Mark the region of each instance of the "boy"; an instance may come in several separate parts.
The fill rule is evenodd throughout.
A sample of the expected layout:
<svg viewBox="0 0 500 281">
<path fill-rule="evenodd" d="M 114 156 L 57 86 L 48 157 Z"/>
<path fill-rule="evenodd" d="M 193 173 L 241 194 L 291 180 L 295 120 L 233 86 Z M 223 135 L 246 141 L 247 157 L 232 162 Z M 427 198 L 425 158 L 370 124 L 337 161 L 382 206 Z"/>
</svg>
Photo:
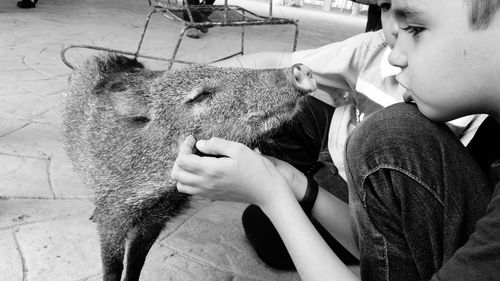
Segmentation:
<svg viewBox="0 0 500 281">
<path fill-rule="evenodd" d="M 390 108 L 371 118 L 356 131 L 348 143 L 348 168 L 350 172 L 351 206 L 355 211 L 357 233 L 365 246 L 360 248 L 362 278 L 385 275 L 387 280 L 500 280 L 500 183 L 500 139 L 493 141 L 478 134 L 473 141 L 488 147 L 489 158 L 482 158 L 478 165 L 471 155 L 451 137 L 448 131 L 425 118 L 412 105 L 399 105 Z M 500 1 L 393 1 L 393 8 L 400 30 L 397 43 L 390 57 L 391 63 L 402 68 L 397 80 L 406 88 L 405 101 L 414 102 L 424 116 L 435 121 L 446 121 L 469 113 L 487 113 L 492 116 L 481 127 L 498 130 L 500 118 L 500 84 L 497 79 L 499 71 L 500 19 L 497 11 Z M 382 254 L 378 249 L 381 245 L 384 250 Z M 408 129 L 417 126 L 421 130 Z M 387 117 L 396 122 L 387 122 Z"/>
<path fill-rule="evenodd" d="M 260 145 L 259 149 L 263 153 L 284 160 L 311 177 L 315 169 L 322 166 L 317 163 L 318 159 L 328 167 L 320 171 L 315 177 L 322 188 L 327 190 L 344 202 L 348 202 L 347 188 L 344 164 L 344 150 L 347 137 L 361 119 L 377 110 L 402 100 L 403 89 L 395 79 L 400 70 L 388 63 L 388 56 L 397 38 L 391 33 L 396 26 L 390 10 L 391 0 L 365 1 L 361 3 L 378 5 L 382 13 L 380 19 L 383 23 L 381 31 L 356 35 L 344 41 L 332 43 L 316 49 L 299 51 L 292 53 L 256 53 L 217 63 L 214 65 L 253 68 L 272 68 L 290 66 L 295 63 L 302 63 L 309 66 L 315 74 L 320 89 L 313 97 L 307 96 L 298 105 L 299 110 L 294 118 L 290 129 Z M 249 206 L 243 214 L 242 221 L 247 238 L 260 258 L 270 266 L 280 269 L 292 269 L 294 266 L 278 234 L 265 214 L 257 206 Z M 350 264 L 357 263 L 357 259 L 344 250 L 315 219 L 310 218 L 323 237 L 344 263 Z M 467 128 L 466 134 L 462 134 L 465 126 L 470 119 L 454 121 L 456 133 L 466 145 L 475 131 L 474 125 Z M 347 91 L 351 93 L 346 101 L 341 94 Z M 482 118 L 478 118 L 473 124 L 482 122 Z M 334 104 L 335 108 L 324 103 Z M 326 162 L 333 162 L 334 166 Z"/>
<path fill-rule="evenodd" d="M 393 6 L 399 28 L 393 31 L 398 38 L 390 61 L 403 69 L 397 80 L 409 90 L 404 95 L 407 102 L 413 101 L 427 118 L 423 118 L 413 105 L 398 104 L 367 119 L 362 126 L 357 128 L 348 145 L 347 159 L 354 233 L 349 226 L 349 211 L 347 206 L 321 190 L 315 199 L 312 212 L 354 254 L 360 249 L 362 279 L 367 280 L 472 280 L 499 280 L 500 254 L 500 186 L 491 172 L 491 179 L 478 165 L 448 129 L 428 120 L 445 121 L 472 113 L 488 113 L 500 122 L 500 81 L 498 77 L 500 58 L 497 54 L 500 44 L 500 19 L 496 11 L 500 1 L 469 1 L 455 0 L 440 1 L 428 0 L 393 0 Z M 178 182 L 179 191 L 218 199 L 252 203 L 260 206 L 269 217 L 280 234 L 303 280 L 358 280 L 326 245 L 314 228 L 298 204 L 304 193 L 304 175 L 284 163 L 258 155 L 243 145 L 215 138 L 208 141 L 197 141 L 189 137 L 181 146 L 172 175 Z M 200 157 L 193 154 L 193 145 L 205 153 L 227 156 L 222 158 Z M 497 159 L 493 168 L 500 165 Z"/>
</svg>

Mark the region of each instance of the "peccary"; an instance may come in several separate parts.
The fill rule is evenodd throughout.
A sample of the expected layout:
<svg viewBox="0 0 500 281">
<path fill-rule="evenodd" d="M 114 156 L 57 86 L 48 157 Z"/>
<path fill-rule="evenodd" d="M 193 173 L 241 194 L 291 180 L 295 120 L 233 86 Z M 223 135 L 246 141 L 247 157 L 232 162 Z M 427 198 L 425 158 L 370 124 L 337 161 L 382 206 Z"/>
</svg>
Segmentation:
<svg viewBox="0 0 500 281">
<path fill-rule="evenodd" d="M 188 207 L 188 196 L 176 191 L 175 183 L 169 176 L 175 160 L 179 143 L 190 134 L 199 140 L 216 136 L 240 142 L 252 147 L 278 129 L 290 119 L 297 101 L 300 97 L 315 90 L 316 85 L 309 69 L 301 64 L 285 69 L 254 70 L 234 68 L 221 68 L 204 65 L 195 65 L 169 71 L 153 71 L 145 69 L 141 63 L 123 56 L 107 55 L 90 58 L 72 73 L 63 116 L 63 128 L 66 141 L 66 149 L 76 171 L 85 183 L 95 190 L 95 210 L 91 218 L 97 223 L 101 246 L 104 280 L 138 280 L 148 251 L 167 222 Z"/>
</svg>

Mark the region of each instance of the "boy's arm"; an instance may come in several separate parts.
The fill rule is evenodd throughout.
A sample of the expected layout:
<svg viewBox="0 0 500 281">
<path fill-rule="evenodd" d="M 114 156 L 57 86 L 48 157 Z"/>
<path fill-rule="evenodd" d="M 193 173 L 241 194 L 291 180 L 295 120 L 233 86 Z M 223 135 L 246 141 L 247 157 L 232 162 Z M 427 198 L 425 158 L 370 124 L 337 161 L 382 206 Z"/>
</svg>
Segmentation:
<svg viewBox="0 0 500 281">
<path fill-rule="evenodd" d="M 348 204 L 333 195 L 320 187 L 318 196 L 313 208 L 312 213 L 313 217 L 340 243 L 352 254 L 359 259 L 359 250 L 352 231 Z"/>
<path fill-rule="evenodd" d="M 327 245 L 310 221 L 301 209 L 295 198 L 288 196 L 280 196 L 279 202 L 263 208 L 264 211 L 269 217 L 279 233 L 297 269 L 302 280 L 359 280 L 340 260 Z"/>
<path fill-rule="evenodd" d="M 354 256 L 359 257 L 359 253 L 358 246 L 354 238 L 350 222 L 349 205 L 333 195 L 329 192 L 320 187 L 318 193 L 317 197 L 314 203 L 311 214 L 326 230 Z M 271 160 L 285 178 L 296 199 L 297 203 L 304 198 L 308 184 L 306 176 L 288 163 L 268 156 L 265 156 Z"/>
<path fill-rule="evenodd" d="M 373 64 L 373 58 L 382 54 L 385 49 L 384 45 L 383 34 L 380 32 L 370 32 L 356 35 L 345 40 L 329 44 L 316 49 L 305 50 L 292 53 L 292 62 L 297 63 L 302 63 L 311 68 L 319 85 L 326 87 L 352 91 L 356 90 L 356 84 L 361 72 L 367 67 Z"/>
<path fill-rule="evenodd" d="M 318 48 L 293 52 L 267 52 L 253 53 L 235 57 L 214 63 L 211 65 L 225 67 L 241 67 L 255 69 L 276 68 L 289 67 L 296 63 L 302 63 L 310 68 L 315 75 L 320 89 L 329 93 L 331 89 L 354 90 L 360 73 L 365 66 L 370 63 L 370 58 L 385 49 L 381 45 L 381 36 L 383 36 L 381 32 L 370 32 L 356 35 L 343 41 L 332 43 Z"/>
</svg>

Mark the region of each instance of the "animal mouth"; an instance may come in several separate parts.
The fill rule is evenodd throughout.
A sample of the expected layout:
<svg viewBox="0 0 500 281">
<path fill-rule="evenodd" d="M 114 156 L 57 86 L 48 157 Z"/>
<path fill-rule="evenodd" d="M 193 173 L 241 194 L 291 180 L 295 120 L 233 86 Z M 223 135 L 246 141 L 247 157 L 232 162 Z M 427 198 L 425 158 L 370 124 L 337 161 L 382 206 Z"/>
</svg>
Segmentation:
<svg viewBox="0 0 500 281">
<path fill-rule="evenodd" d="M 272 111 L 266 112 L 262 119 L 264 122 L 263 127 L 263 131 L 270 131 L 274 129 L 277 129 L 283 125 L 286 121 L 290 121 L 296 110 L 296 101 L 288 101 L 283 103 L 277 107 Z"/>
<path fill-rule="evenodd" d="M 264 116 L 264 119 L 270 119 L 277 116 L 292 116 L 295 111 L 295 109 L 297 102 L 296 100 L 292 100 L 283 103 L 276 107 L 274 110 L 266 112 Z"/>
</svg>

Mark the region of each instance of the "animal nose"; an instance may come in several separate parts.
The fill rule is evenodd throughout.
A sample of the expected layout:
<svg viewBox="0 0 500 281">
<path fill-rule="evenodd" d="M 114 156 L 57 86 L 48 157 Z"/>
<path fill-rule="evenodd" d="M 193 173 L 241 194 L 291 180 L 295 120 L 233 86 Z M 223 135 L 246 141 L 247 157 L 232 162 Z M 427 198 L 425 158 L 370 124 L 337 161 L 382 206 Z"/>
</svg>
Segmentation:
<svg viewBox="0 0 500 281">
<path fill-rule="evenodd" d="M 311 69 L 304 65 L 299 63 L 292 66 L 292 72 L 295 85 L 301 90 L 302 90 L 308 93 L 311 92 L 315 91 L 317 87 L 317 84 L 312 72 Z"/>
</svg>

